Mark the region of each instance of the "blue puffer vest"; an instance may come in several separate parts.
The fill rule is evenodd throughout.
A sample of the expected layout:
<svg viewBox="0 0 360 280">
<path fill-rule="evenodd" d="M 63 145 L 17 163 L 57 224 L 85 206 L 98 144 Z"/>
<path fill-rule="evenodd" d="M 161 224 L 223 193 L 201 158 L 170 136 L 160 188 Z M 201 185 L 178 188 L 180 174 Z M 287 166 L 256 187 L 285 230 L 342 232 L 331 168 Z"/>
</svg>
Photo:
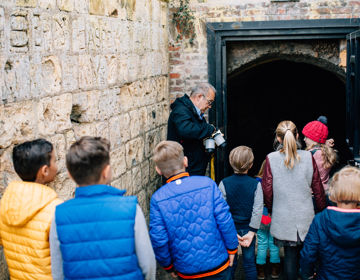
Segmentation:
<svg viewBox="0 0 360 280">
<path fill-rule="evenodd" d="M 229 207 L 223 197 L 215 182 L 208 177 L 200 176 L 183 177 L 177 175 L 177 179 L 163 186 L 152 196 L 150 208 L 150 233 L 152 243 L 157 260 L 161 266 L 168 270 L 173 266 L 177 270 L 179 275 L 192 276 L 200 276 L 206 273 L 211 273 L 227 268 L 228 252 L 234 254 L 237 250 L 238 243 L 237 236 L 233 220 L 229 211 Z"/>
<path fill-rule="evenodd" d="M 94 185 L 90 186 L 77 188 L 75 194 L 75 198 L 64 203 L 58 206 L 55 213 L 56 217 L 57 230 L 63 261 L 63 268 L 65 279 L 95 279 L 99 280 L 110 279 L 116 280 L 133 279 L 143 279 L 142 273 L 138 265 L 138 261 L 135 251 L 135 244 L 134 229 L 136 212 L 137 198 L 134 196 L 122 197 L 125 192 L 106 185 Z"/>
</svg>

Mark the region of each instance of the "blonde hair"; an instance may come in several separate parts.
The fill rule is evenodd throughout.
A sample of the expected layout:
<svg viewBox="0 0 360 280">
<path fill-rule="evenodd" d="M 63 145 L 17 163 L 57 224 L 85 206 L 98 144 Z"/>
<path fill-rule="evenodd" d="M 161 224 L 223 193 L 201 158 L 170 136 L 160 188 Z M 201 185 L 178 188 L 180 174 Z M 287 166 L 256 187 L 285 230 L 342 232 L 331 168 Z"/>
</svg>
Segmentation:
<svg viewBox="0 0 360 280">
<path fill-rule="evenodd" d="M 294 123 L 290 121 L 282 121 L 278 126 L 276 130 L 276 136 L 280 138 L 282 141 L 283 146 L 281 150 L 280 151 L 281 153 L 285 153 L 285 161 L 284 161 L 286 168 L 292 169 L 296 163 L 300 161 L 301 157 L 300 156 L 297 152 L 297 145 L 296 140 L 298 133 L 298 131 Z"/>
<path fill-rule="evenodd" d="M 256 176 L 257 178 L 261 178 L 262 180 L 263 177 L 264 169 L 266 161 L 265 159 L 262 164 L 258 174 Z"/>
<path fill-rule="evenodd" d="M 329 193 L 330 195 L 330 199 L 335 202 L 339 202 L 347 204 L 350 203 L 356 203 L 360 202 L 360 171 L 357 167 L 346 166 L 334 175 L 331 180 L 330 185 Z"/>
<path fill-rule="evenodd" d="M 183 160 L 184 156 L 183 147 L 178 143 L 174 141 L 162 141 L 155 147 L 154 151 L 154 155 L 153 159 L 156 165 L 160 170 L 165 177 L 169 177 L 177 173 L 184 168 Z"/>
<path fill-rule="evenodd" d="M 254 160 L 254 156 L 251 148 L 244 146 L 238 146 L 231 151 L 229 158 L 230 164 L 232 167 L 235 173 L 243 173 L 247 171 L 251 166 Z"/>
<path fill-rule="evenodd" d="M 330 168 L 337 162 L 338 158 L 337 154 L 337 150 L 335 150 L 328 146 L 323 144 L 320 144 L 321 149 L 323 160 L 323 165 L 324 169 L 326 169 Z M 315 147 L 319 145 L 319 144 L 315 143 L 314 143 L 307 147 L 306 150 L 310 150 Z"/>
</svg>

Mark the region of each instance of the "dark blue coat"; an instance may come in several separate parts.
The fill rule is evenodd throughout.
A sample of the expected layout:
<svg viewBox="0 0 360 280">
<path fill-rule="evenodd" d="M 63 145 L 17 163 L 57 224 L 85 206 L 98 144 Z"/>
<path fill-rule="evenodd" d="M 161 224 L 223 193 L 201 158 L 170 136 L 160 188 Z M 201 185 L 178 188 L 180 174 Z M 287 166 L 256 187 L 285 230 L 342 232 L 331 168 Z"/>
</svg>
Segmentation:
<svg viewBox="0 0 360 280">
<path fill-rule="evenodd" d="M 228 249 L 233 255 L 236 251 L 238 246 L 237 234 L 235 229 L 233 220 L 229 211 L 229 207 L 223 197 L 215 182 L 208 177 L 200 176 L 193 176 L 189 177 L 182 177 L 163 186 L 152 196 L 150 208 L 150 235 L 156 258 L 159 264 L 166 269 L 174 266 L 177 271 L 185 275 L 198 275 L 224 266 L 228 259 Z"/>
<path fill-rule="evenodd" d="M 346 279 L 350 280 L 360 279 L 360 210 L 356 209 L 352 210 L 343 209 L 335 207 L 329 207 L 321 213 L 316 215 L 311 225 L 304 242 L 304 246 L 301 252 L 301 272 L 304 279 L 308 279 L 314 274 L 314 265 L 317 259 L 319 262 L 319 267 L 316 272 L 318 280 L 331 280 Z"/>
<path fill-rule="evenodd" d="M 139 267 L 137 257 L 135 253 L 135 236 L 134 229 L 136 212 L 137 198 L 133 196 L 122 197 L 125 192 L 105 185 L 94 185 L 90 186 L 76 188 L 75 198 L 57 206 L 55 214 L 56 218 L 57 231 L 63 260 L 63 268 L 65 279 L 97 279 L 101 280 L 108 279 L 118 280 L 133 279 L 143 279 L 143 275 Z"/>
<path fill-rule="evenodd" d="M 185 155 L 188 159 L 189 166 L 185 170 L 192 175 L 205 175 L 206 170 L 210 157 L 210 155 L 205 152 L 205 147 L 202 140 L 211 136 L 214 131 L 214 127 L 206 122 L 205 118 L 201 119 L 197 113 L 194 105 L 187 95 L 182 96 L 184 97 L 177 98 L 171 106 L 172 111 L 171 111 L 168 122 L 168 131 L 167 140 L 175 141 L 179 143 L 183 146 Z"/>
</svg>

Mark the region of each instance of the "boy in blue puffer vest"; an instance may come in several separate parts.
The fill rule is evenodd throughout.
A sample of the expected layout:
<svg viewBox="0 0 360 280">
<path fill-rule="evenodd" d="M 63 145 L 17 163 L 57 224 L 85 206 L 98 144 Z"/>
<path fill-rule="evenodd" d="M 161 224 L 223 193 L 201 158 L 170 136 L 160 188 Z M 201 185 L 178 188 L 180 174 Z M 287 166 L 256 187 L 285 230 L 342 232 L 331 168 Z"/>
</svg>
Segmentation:
<svg viewBox="0 0 360 280">
<path fill-rule="evenodd" d="M 175 278 L 184 279 L 190 279 L 194 278 L 230 280 L 229 266 L 232 266 L 238 243 L 237 236 L 233 220 L 229 211 L 229 207 L 224 199 L 215 182 L 206 176 L 190 176 L 185 170 L 188 164 L 187 159 L 184 155 L 183 148 L 179 143 L 172 141 L 163 141 L 156 146 L 154 153 L 154 159 L 157 173 L 167 178 L 167 183 L 163 186 L 152 196 L 150 206 L 150 236 L 158 263 Z"/>
<path fill-rule="evenodd" d="M 70 175 L 79 186 L 75 191 L 75 198 L 64 203 L 56 208 L 55 215 L 52 221 L 50 232 L 50 248 L 52 261 L 51 263 L 53 280 L 74 279 L 138 279 L 155 280 L 156 263 L 147 228 L 145 218 L 135 196 L 122 196 L 126 191 L 116 189 L 108 185 L 111 181 L 112 175 L 110 166 L 109 141 L 103 138 L 83 137 L 72 145 L 66 157 L 66 163 Z"/>
</svg>

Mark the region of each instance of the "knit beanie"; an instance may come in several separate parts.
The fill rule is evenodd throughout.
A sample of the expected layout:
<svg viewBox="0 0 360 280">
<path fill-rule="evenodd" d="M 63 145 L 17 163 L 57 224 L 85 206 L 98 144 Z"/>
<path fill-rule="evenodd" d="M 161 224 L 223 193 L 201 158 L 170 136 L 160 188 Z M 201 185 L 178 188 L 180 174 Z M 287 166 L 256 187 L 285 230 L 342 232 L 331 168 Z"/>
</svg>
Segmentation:
<svg viewBox="0 0 360 280">
<path fill-rule="evenodd" d="M 309 123 L 304 127 L 302 131 L 303 135 L 316 142 L 324 145 L 328 136 L 327 118 L 325 116 L 321 116 L 315 121 L 313 121 Z"/>
</svg>

